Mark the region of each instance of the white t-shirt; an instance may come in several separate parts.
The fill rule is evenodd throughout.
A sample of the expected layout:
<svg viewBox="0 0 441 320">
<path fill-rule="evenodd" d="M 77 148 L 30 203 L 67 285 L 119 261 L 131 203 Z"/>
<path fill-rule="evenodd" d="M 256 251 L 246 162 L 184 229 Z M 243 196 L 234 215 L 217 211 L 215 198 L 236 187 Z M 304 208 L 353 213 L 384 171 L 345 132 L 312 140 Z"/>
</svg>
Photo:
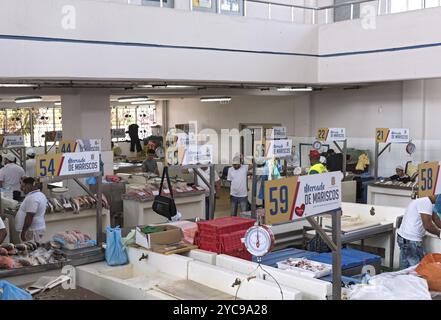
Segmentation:
<svg viewBox="0 0 441 320">
<path fill-rule="evenodd" d="M 0 229 L 5 229 L 5 225 L 2 219 L 0 217 Z"/>
<path fill-rule="evenodd" d="M 231 181 L 230 192 L 231 196 L 238 197 L 247 197 L 248 192 L 247 191 L 247 181 L 248 169 L 248 165 L 241 165 L 241 167 L 237 170 L 233 167 L 229 168 L 227 180 Z"/>
<path fill-rule="evenodd" d="M 22 231 L 25 219 L 27 213 L 33 213 L 34 215 L 33 221 L 29 229 L 31 231 L 44 231 L 46 227 L 45 220 L 44 218 L 47 206 L 47 198 L 41 191 L 37 190 L 27 194 L 18 211 L 15 218 L 15 226 L 17 231 L 20 232 Z"/>
<path fill-rule="evenodd" d="M 13 191 L 20 191 L 21 189 L 21 179 L 25 174 L 25 172 L 22 167 L 21 167 L 16 164 L 12 163 L 9 163 L 0 169 L 0 181 L 3 181 L 3 187 L 5 188 L 9 188 Z"/>
<path fill-rule="evenodd" d="M 201 169 L 197 171 L 209 182 L 210 182 L 210 169 L 205 170 Z M 197 175 L 197 185 L 203 188 L 207 191 L 209 191 L 209 186 L 206 185 L 199 175 Z M 219 181 L 220 179 L 218 174 L 215 170 L 214 172 L 215 176 L 215 182 Z M 193 173 L 194 171 L 194 170 L 190 168 L 188 172 Z"/>
<path fill-rule="evenodd" d="M 29 159 L 27 160 L 26 161 L 26 176 L 29 177 L 35 177 L 36 163 L 36 159 Z"/>
<path fill-rule="evenodd" d="M 421 241 L 426 233 L 425 229 L 422 222 L 421 214 L 432 215 L 433 207 L 432 203 L 428 197 L 424 197 L 419 199 L 414 200 L 409 204 L 407 208 L 400 227 L 398 231 L 398 234 L 405 239 L 413 241 Z"/>
</svg>

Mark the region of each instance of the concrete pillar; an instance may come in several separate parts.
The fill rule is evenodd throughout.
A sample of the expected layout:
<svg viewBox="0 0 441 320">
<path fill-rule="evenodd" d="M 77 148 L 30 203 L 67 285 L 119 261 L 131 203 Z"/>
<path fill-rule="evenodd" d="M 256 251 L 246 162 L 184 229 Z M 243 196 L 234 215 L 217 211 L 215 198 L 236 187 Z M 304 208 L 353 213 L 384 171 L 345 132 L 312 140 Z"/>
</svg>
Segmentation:
<svg viewBox="0 0 441 320">
<path fill-rule="evenodd" d="M 102 139 L 102 159 L 104 163 L 104 174 L 113 174 L 113 154 L 111 148 L 111 125 L 110 120 L 111 116 L 110 97 L 108 90 L 91 90 L 82 90 L 75 94 L 65 95 L 61 97 L 63 122 L 63 139 L 67 140 L 84 139 Z"/>
</svg>

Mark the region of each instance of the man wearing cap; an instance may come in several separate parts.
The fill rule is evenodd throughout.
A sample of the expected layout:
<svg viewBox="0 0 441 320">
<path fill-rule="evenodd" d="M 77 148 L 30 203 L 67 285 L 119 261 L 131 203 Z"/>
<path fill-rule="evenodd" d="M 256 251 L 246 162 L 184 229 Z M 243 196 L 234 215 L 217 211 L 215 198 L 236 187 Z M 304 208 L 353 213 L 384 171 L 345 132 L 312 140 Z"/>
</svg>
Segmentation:
<svg viewBox="0 0 441 320">
<path fill-rule="evenodd" d="M 423 238 L 427 232 L 428 232 L 440 238 L 441 220 L 436 212 L 441 213 L 441 196 L 432 196 L 419 198 L 412 201 L 408 206 L 404 215 L 399 229 L 397 232 L 397 242 L 400 249 L 400 269 L 405 269 L 411 266 L 417 265 L 425 255 L 425 252 L 423 246 Z"/>
<path fill-rule="evenodd" d="M 35 154 L 35 150 L 32 148 L 31 148 L 26 151 L 28 158 L 26 161 L 26 176 L 29 177 L 35 177 L 36 163 Z"/>
<path fill-rule="evenodd" d="M 248 165 L 242 165 L 240 156 L 233 157 L 232 167 L 228 169 L 228 173 L 227 180 L 231 182 L 230 191 L 231 215 L 236 217 L 237 213 L 238 206 L 240 206 L 240 212 L 247 211 L 248 203 L 248 187 L 247 183 L 248 171 Z"/>
<path fill-rule="evenodd" d="M 45 216 L 47 205 L 47 198 L 40 190 L 34 178 L 26 177 L 23 181 L 21 186 L 22 190 L 26 196 L 24 200 L 21 204 L 15 218 L 15 225 L 16 231 L 20 233 L 20 238 L 23 242 L 32 240 L 37 242 L 41 242 L 45 232 L 46 227 Z"/>
<path fill-rule="evenodd" d="M 321 156 L 319 152 L 316 150 L 311 150 L 309 154 L 309 155 L 311 166 L 308 172 L 309 175 L 314 174 L 319 174 L 327 172 L 326 166 L 320 161 Z"/>
<path fill-rule="evenodd" d="M 14 191 L 20 191 L 21 187 L 21 180 L 25 173 L 22 167 L 21 167 L 15 163 L 15 157 L 10 153 L 4 156 L 5 166 L 0 169 L 0 188 L 8 188 Z"/>
<path fill-rule="evenodd" d="M 399 164 L 396 168 L 396 174 L 390 177 L 391 180 L 395 181 L 399 181 L 405 183 L 409 182 L 410 181 L 410 177 L 406 174 L 405 175 L 404 168 L 400 165 Z"/>
<path fill-rule="evenodd" d="M 7 235 L 7 231 L 4 223 L 1 217 L 0 219 L 0 245 L 4 241 Z"/>
</svg>

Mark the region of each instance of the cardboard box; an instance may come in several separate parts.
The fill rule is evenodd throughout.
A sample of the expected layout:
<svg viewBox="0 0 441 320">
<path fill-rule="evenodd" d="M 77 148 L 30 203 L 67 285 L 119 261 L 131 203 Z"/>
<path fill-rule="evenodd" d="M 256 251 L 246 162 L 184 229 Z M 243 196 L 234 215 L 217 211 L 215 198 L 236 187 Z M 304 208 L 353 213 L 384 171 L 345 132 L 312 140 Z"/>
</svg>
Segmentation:
<svg viewBox="0 0 441 320">
<path fill-rule="evenodd" d="M 136 244 L 143 247 L 147 249 L 152 249 L 152 252 L 159 247 L 163 247 L 162 248 L 173 245 L 177 245 L 179 243 L 183 240 L 183 233 L 181 229 L 177 227 L 169 225 L 165 225 L 166 229 L 165 231 L 148 234 L 144 234 L 141 230 L 142 227 L 136 227 L 136 235 L 135 240 Z"/>
</svg>

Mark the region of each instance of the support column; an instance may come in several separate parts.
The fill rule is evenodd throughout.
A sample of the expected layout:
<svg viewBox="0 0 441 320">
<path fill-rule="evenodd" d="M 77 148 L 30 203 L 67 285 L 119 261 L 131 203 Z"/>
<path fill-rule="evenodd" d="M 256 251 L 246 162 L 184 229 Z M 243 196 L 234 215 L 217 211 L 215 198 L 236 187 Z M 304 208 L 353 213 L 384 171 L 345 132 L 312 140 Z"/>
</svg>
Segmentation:
<svg viewBox="0 0 441 320">
<path fill-rule="evenodd" d="M 106 90 L 101 90 L 90 89 L 86 90 L 81 90 L 76 94 L 65 95 L 61 97 L 62 106 L 63 128 L 63 140 L 88 139 L 102 139 L 102 159 L 104 163 L 104 175 L 113 174 L 113 153 L 111 149 L 111 125 L 110 121 L 111 117 L 110 98 L 110 93 Z"/>
</svg>

